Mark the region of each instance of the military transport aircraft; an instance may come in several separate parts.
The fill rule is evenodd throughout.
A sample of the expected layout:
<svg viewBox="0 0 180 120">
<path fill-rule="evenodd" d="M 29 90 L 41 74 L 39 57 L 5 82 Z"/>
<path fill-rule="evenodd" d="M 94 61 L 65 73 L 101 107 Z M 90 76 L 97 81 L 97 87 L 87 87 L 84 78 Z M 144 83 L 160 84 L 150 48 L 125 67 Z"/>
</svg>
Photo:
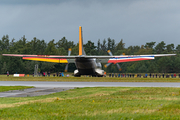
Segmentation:
<svg viewBox="0 0 180 120">
<path fill-rule="evenodd" d="M 86 54 L 83 47 L 82 28 L 80 25 L 79 30 L 79 55 L 75 56 L 70 56 L 71 52 L 71 49 L 69 49 L 68 56 L 50 55 L 30 55 L 12 54 L 3 54 L 3 56 L 9 56 L 22 57 L 22 59 L 27 60 L 42 61 L 47 62 L 62 63 L 66 63 L 66 67 L 65 69 L 67 72 L 68 63 L 75 63 L 77 70 L 74 71 L 74 75 L 75 77 L 79 77 L 82 75 L 89 75 L 96 76 L 100 77 L 104 75 L 104 70 L 102 70 L 101 62 L 102 63 L 109 63 L 104 66 L 106 67 L 113 63 L 113 64 L 117 64 L 118 69 L 121 69 L 118 63 L 125 62 L 139 61 L 146 60 L 151 60 L 156 58 L 154 57 L 168 56 L 172 56 L 177 54 L 163 54 L 145 55 L 127 55 L 113 56 L 111 52 L 109 50 L 108 52 L 110 56 L 90 56 L 86 55 Z"/>
</svg>

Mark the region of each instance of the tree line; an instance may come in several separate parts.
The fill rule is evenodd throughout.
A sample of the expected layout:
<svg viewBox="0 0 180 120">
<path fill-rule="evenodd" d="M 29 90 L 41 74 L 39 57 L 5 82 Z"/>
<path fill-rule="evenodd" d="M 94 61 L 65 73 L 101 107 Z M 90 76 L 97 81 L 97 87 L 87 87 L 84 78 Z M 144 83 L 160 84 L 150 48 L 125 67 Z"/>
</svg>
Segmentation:
<svg viewBox="0 0 180 120">
<path fill-rule="evenodd" d="M 167 44 L 163 41 L 159 43 L 153 42 L 148 42 L 144 45 L 128 46 L 130 47 L 125 48 L 125 44 L 122 39 L 117 41 L 108 37 L 107 39 L 101 40 L 99 39 L 96 44 L 90 40 L 83 45 L 87 55 L 108 55 L 107 50 L 111 50 L 114 55 L 120 55 L 124 53 L 127 55 L 151 54 L 177 54 L 177 56 L 165 57 L 158 57 L 153 60 L 142 61 L 134 62 L 123 63 L 119 63 L 123 71 L 119 71 L 116 66 L 112 64 L 108 68 L 104 68 L 104 62 L 102 65 L 103 69 L 108 73 L 180 73 L 180 59 L 179 55 L 180 51 L 180 45 L 176 46 L 176 48 L 174 44 Z M 51 55 L 68 55 L 68 49 L 71 48 L 72 50 L 71 55 L 78 55 L 79 47 L 78 42 L 77 44 L 73 41 L 69 41 L 64 37 L 56 42 L 53 38 L 50 42 L 45 42 L 45 40 L 40 40 L 35 37 L 29 42 L 24 36 L 16 42 L 15 39 L 10 40 L 8 35 L 4 35 L 0 41 L 0 48 L 1 54 L 28 54 Z M 30 61 L 24 60 L 19 57 L 8 57 L 0 55 L 0 74 L 4 74 L 9 70 L 10 74 L 17 73 L 26 73 L 31 74 L 33 73 L 35 64 L 39 64 L 39 71 L 64 72 L 65 64 L 50 63 L 46 62 Z M 68 72 L 72 72 L 76 69 L 75 64 L 69 64 Z"/>
</svg>

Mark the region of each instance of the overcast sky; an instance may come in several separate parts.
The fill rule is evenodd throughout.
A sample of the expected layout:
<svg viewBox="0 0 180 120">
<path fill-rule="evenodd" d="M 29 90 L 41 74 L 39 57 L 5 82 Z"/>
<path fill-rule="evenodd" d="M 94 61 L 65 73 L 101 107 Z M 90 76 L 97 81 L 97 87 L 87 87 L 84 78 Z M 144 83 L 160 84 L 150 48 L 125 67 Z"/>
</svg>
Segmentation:
<svg viewBox="0 0 180 120">
<path fill-rule="evenodd" d="M 126 47 L 133 45 L 144 45 L 148 42 L 156 42 L 156 44 L 162 41 L 168 44 L 174 43 L 176 47 L 179 43 L 180 44 L 179 40 L 180 36 L 180 0 L 98 0 L 100 1 L 94 0 L 0 0 L 0 38 L 4 35 L 9 34 L 10 39 L 15 38 L 15 40 L 19 40 L 24 34 L 28 41 L 32 40 L 34 36 L 35 37 L 41 40 L 43 39 L 47 42 L 53 39 L 55 39 L 56 42 L 65 36 L 69 41 L 73 41 L 77 44 L 79 37 L 78 30 L 81 25 L 83 29 L 83 38 L 85 43 L 89 40 L 93 41 L 97 46 L 97 40 L 100 38 L 101 42 L 105 39 L 109 38 L 113 39 L 118 43 L 122 38 Z"/>
</svg>

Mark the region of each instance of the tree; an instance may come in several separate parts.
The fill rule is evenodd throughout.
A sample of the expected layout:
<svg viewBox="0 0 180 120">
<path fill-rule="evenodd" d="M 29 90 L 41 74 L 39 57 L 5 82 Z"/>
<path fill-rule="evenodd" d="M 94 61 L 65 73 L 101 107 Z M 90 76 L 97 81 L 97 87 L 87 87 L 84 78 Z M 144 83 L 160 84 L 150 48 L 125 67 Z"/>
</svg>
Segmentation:
<svg viewBox="0 0 180 120">
<path fill-rule="evenodd" d="M 74 47 L 75 46 L 73 41 L 69 41 L 64 37 L 56 43 L 56 48 L 65 48 L 63 49 L 68 50 L 70 48 Z"/>
<path fill-rule="evenodd" d="M 87 42 L 84 46 L 85 51 L 87 55 L 97 55 L 96 48 L 96 47 L 93 42 L 92 43 L 89 39 L 88 44 Z"/>
<path fill-rule="evenodd" d="M 154 46 L 156 42 L 148 42 L 150 43 L 146 43 L 144 47 L 147 49 L 150 48 L 148 49 L 153 49 Z"/>
<path fill-rule="evenodd" d="M 140 48 L 140 46 L 129 46 L 127 50 L 126 49 L 126 54 L 133 55 L 134 55 L 134 53 L 138 52 Z"/>
<path fill-rule="evenodd" d="M 97 45 L 97 51 L 98 55 L 101 49 L 101 47 L 100 44 L 101 46 L 100 40 L 99 38 Z"/>
<path fill-rule="evenodd" d="M 138 72 L 141 73 L 147 73 L 148 72 L 148 68 L 143 64 L 138 68 Z"/>
<path fill-rule="evenodd" d="M 127 68 L 127 72 L 130 73 L 134 73 L 135 71 L 135 66 L 136 68 L 135 64 L 133 64 Z"/>
<path fill-rule="evenodd" d="M 177 58 L 176 56 L 173 62 L 174 65 L 173 66 L 174 70 L 176 73 L 180 71 L 180 55 L 177 55 Z"/>
<path fill-rule="evenodd" d="M 9 36 L 7 34 L 5 37 L 5 34 L 2 38 L 2 40 L 0 40 L 0 50 L 5 51 L 3 52 L 9 51 Z"/>
<path fill-rule="evenodd" d="M 63 47 L 57 49 L 57 54 L 60 55 L 68 55 L 67 49 L 66 51 Z"/>
<path fill-rule="evenodd" d="M 171 51 L 171 54 L 174 50 L 174 44 L 168 44 L 166 47 L 167 52 L 170 53 Z"/>
<path fill-rule="evenodd" d="M 6 73 L 7 71 L 7 67 L 6 62 L 4 62 L 2 68 L 1 69 L 1 73 Z"/>
<path fill-rule="evenodd" d="M 72 47 L 72 51 L 71 55 L 78 55 L 79 51 L 79 44 L 74 44 L 74 41 L 69 41 L 64 37 L 56 43 L 52 40 L 48 42 L 48 45 L 44 40 L 40 40 L 35 37 L 29 42 L 24 36 L 16 42 L 15 39 L 9 40 L 9 35 L 4 35 L 0 41 L 0 49 L 2 54 L 8 53 L 13 54 L 23 54 L 54 55 L 68 55 L 68 49 Z M 130 46 L 126 48 L 122 38 L 116 45 L 114 39 L 108 38 L 107 41 L 104 39 L 101 44 L 100 39 L 99 39 L 96 47 L 93 42 L 89 40 L 88 42 L 84 44 L 85 52 L 86 50 L 87 55 L 108 55 L 107 50 L 110 49 L 114 55 L 120 55 L 125 52 L 127 55 L 143 54 L 166 53 L 171 53 L 175 52 L 174 48 L 174 44 L 170 44 L 166 45 L 163 41 L 155 46 L 155 42 L 149 42 L 144 45 L 134 46 Z M 180 55 L 179 57 L 180 49 L 180 44 L 176 48 L 176 52 L 178 55 L 174 57 L 158 57 L 154 60 L 150 61 L 144 61 L 124 63 L 120 63 L 121 68 L 123 73 L 128 72 L 134 73 L 143 72 L 176 72 L 176 73 L 180 71 Z M 7 57 L 0 55 L 0 74 L 5 73 L 8 71 L 11 73 L 34 73 L 34 64 L 38 64 L 40 69 L 44 71 L 48 71 L 55 72 L 59 71 L 63 72 L 66 64 L 60 64 L 43 62 L 31 61 L 22 60 L 22 58 L 18 57 Z M 108 72 L 119 72 L 116 65 L 111 65 L 105 69 Z M 69 69 L 67 70 L 72 72 L 76 69 L 75 64 L 69 64 Z"/>
<path fill-rule="evenodd" d="M 109 38 L 108 38 L 107 49 L 107 50 L 111 50 L 113 53 L 116 46 L 115 41 L 116 40 Z"/>
<path fill-rule="evenodd" d="M 76 46 L 75 45 L 72 49 L 71 55 L 78 55 L 79 53 L 79 43 L 77 43 Z"/>
<path fill-rule="evenodd" d="M 52 71 L 55 72 L 54 70 L 55 66 L 54 68 L 55 63 L 44 62 L 43 61 L 41 65 L 40 68 L 41 66 L 41 71 L 46 72 Z"/>
<path fill-rule="evenodd" d="M 6 63 L 7 65 L 7 69 L 10 73 L 14 74 L 15 73 L 25 73 L 25 68 L 24 63 L 22 59 L 23 58 L 17 57 L 9 57 L 9 58 Z"/>
<path fill-rule="evenodd" d="M 164 52 L 165 50 L 165 44 L 163 40 L 160 44 L 159 42 L 155 48 L 156 53 L 158 53 L 159 54 Z"/>
<path fill-rule="evenodd" d="M 174 66 L 173 65 L 174 60 L 173 62 L 172 57 L 159 57 L 161 58 L 157 59 L 157 64 L 158 72 L 167 73 L 171 72 L 175 72 L 173 69 Z"/>
<path fill-rule="evenodd" d="M 109 38 L 108 37 L 107 49 L 112 51 L 112 40 Z"/>
<path fill-rule="evenodd" d="M 34 71 L 35 66 L 37 63 L 39 68 L 41 63 L 42 62 L 33 61 L 29 61 L 25 60 L 23 61 L 24 65 L 24 73 L 27 74 L 32 74 Z"/>
<path fill-rule="evenodd" d="M 15 43 L 13 39 L 10 43 L 10 51 L 11 53 L 22 54 L 27 54 L 30 52 L 28 51 L 32 51 L 31 50 L 30 46 L 29 49 L 26 44 L 27 44 L 25 36 L 24 36 L 18 41 L 16 42 Z"/>
<path fill-rule="evenodd" d="M 179 53 L 180 53 L 180 46 L 179 44 L 176 48 L 176 52 Z"/>
<path fill-rule="evenodd" d="M 48 55 L 54 55 L 58 54 L 57 50 L 55 46 L 54 40 L 55 39 L 51 40 L 48 44 L 47 48 L 45 50 L 45 54 Z"/>
<path fill-rule="evenodd" d="M 125 43 L 123 43 L 123 39 L 120 40 L 120 41 L 116 46 L 114 50 L 115 51 L 117 52 L 119 50 L 124 50 L 125 48 Z M 122 53 L 121 52 L 121 54 L 122 54 Z"/>
<path fill-rule="evenodd" d="M 151 73 L 157 73 L 158 71 L 156 62 L 152 61 L 150 61 L 150 64 L 148 68 L 150 74 Z"/>
<path fill-rule="evenodd" d="M 103 55 L 107 54 L 107 50 L 106 41 L 104 38 L 102 45 L 101 43 L 101 49 L 100 54 Z"/>
<path fill-rule="evenodd" d="M 139 55 L 143 54 L 141 55 L 146 54 L 152 54 L 153 50 L 154 49 L 144 49 L 144 46 L 142 45 L 138 52 L 134 53 L 138 55 Z"/>
<path fill-rule="evenodd" d="M 115 41 L 116 40 L 112 39 L 112 47 L 111 47 L 113 54 L 116 46 Z"/>
</svg>

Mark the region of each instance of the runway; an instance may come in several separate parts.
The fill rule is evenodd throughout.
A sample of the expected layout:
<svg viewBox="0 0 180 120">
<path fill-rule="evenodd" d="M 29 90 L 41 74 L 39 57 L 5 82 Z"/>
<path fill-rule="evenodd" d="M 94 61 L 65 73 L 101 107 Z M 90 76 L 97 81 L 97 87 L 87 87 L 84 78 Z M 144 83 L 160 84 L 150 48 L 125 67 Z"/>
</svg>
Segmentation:
<svg viewBox="0 0 180 120">
<path fill-rule="evenodd" d="M 52 87 L 50 88 L 59 87 L 180 87 L 180 83 L 164 82 L 47 82 L 31 81 L 0 81 L 0 86 L 26 86 L 43 87 Z"/>
<path fill-rule="evenodd" d="M 0 81 L 0 86 L 34 86 L 35 88 L 28 89 L 21 91 L 23 90 L 18 90 L 3 92 L 0 93 L 0 97 L 26 97 L 43 95 L 52 94 L 50 93 L 60 92 L 65 90 L 72 89 L 79 87 L 180 87 L 180 83 L 176 83 L 168 82 L 170 83 L 164 82 L 48 82 L 30 81 Z"/>
</svg>

